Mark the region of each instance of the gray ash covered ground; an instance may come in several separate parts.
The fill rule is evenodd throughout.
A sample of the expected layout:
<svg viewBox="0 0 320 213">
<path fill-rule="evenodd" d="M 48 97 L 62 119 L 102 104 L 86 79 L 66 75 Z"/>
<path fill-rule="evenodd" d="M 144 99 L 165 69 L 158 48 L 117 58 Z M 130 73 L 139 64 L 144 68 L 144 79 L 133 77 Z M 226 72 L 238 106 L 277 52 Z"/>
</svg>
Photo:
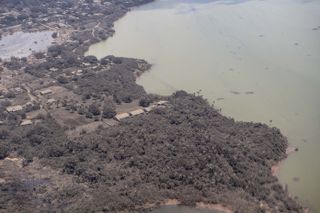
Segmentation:
<svg viewBox="0 0 320 213">
<path fill-rule="evenodd" d="M 153 0 L 100 0 L 96 1 L 92 0 L 58 0 L 54 1 L 50 0 L 1 0 L 0 3 L 1 6 L 0 11 L 0 35 L 11 31 L 14 29 L 20 29 L 24 31 L 35 31 L 39 30 L 65 29 L 72 32 L 71 39 L 65 42 L 63 46 L 76 46 L 75 51 L 77 53 L 83 53 L 91 44 L 101 40 L 105 39 L 114 34 L 113 23 L 125 14 L 131 7 L 150 2 Z"/>
<path fill-rule="evenodd" d="M 8 152 L 15 152 L 25 159 L 22 165 L 22 170 L 32 167 L 33 159 L 39 159 L 41 165 L 60 171 L 59 175 L 68 175 L 74 181 L 66 182 L 53 190 L 52 178 L 38 179 L 39 184 L 29 187 L 24 179 L 9 181 L 1 185 L 0 196 L 1 209 L 14 211 L 23 208 L 41 212 L 50 209 L 73 212 L 136 210 L 141 210 L 145 203 L 158 203 L 167 199 L 178 199 L 185 205 L 194 205 L 198 202 L 226 204 L 239 212 L 263 212 L 268 209 L 277 212 L 301 212 L 301 207 L 286 194 L 275 178 L 271 174 L 271 165 L 285 157 L 287 142 L 277 129 L 256 123 L 236 122 L 221 115 L 200 97 L 182 92 L 178 92 L 169 98 L 171 104 L 166 108 L 157 109 L 149 114 L 128 119 L 117 126 L 99 130 L 72 141 L 67 139 L 62 129 L 49 118 L 44 122 L 33 127 L 15 129 L 2 136 L 2 147 L 6 147 Z M 31 202 L 25 202 L 25 196 Z"/>
<path fill-rule="evenodd" d="M 26 112 L 10 113 L 6 112 L 6 108 L 16 97 L 9 90 L 0 101 L 0 201 L 0 212 L 94 212 L 147 211 L 150 206 L 157 206 L 169 199 L 178 199 L 183 205 L 193 206 L 200 202 L 226 205 L 231 209 L 238 212 L 303 212 L 302 207 L 286 193 L 271 172 L 271 166 L 286 157 L 287 142 L 278 129 L 260 123 L 237 122 L 220 114 L 201 97 L 180 91 L 169 97 L 161 97 L 169 101 L 168 106 L 122 121 L 117 125 L 106 128 L 102 127 L 92 132 L 72 139 L 66 135 L 66 126 L 60 125 L 52 114 L 52 109 L 43 106 L 41 101 L 37 102 L 37 88 L 28 95 L 34 99 L 36 107 L 28 110 L 46 110 L 46 114 L 37 117 L 35 124 L 26 126 L 19 125 Z M 136 76 L 150 68 L 146 61 L 111 56 L 98 60 L 94 57 L 84 57 L 83 54 L 91 44 L 112 35 L 113 22 L 121 17 L 133 6 L 148 2 L 149 0 L 104 1 L 48 0 L 0 0 L 0 24 L 2 33 L 7 33 L 14 25 L 25 31 L 40 30 L 56 22 L 61 27 L 72 31 L 70 38 L 61 44 L 50 47 L 46 53 L 35 53 L 33 59 L 14 59 L 2 63 L 1 72 L 13 72 L 11 80 L 20 76 L 27 82 L 30 91 L 34 81 L 45 79 L 64 91 L 88 102 L 108 101 L 117 104 L 143 98 L 147 96 L 143 88 L 135 83 Z M 69 106 L 72 112 L 79 110 L 74 106 Z"/>
</svg>

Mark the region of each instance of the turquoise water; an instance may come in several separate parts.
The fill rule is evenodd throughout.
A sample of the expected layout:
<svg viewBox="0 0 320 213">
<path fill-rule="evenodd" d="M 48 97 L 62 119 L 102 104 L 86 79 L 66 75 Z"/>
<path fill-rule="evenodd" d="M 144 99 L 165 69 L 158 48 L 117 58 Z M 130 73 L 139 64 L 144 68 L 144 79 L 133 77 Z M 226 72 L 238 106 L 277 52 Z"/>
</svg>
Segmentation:
<svg viewBox="0 0 320 213">
<path fill-rule="evenodd" d="M 144 86 L 148 92 L 167 95 L 178 89 L 183 89 L 193 93 L 200 90 L 203 95 L 218 108 L 221 108 L 224 115 L 233 117 L 238 120 L 263 122 L 281 129 L 282 133 L 287 136 L 290 144 L 299 147 L 299 152 L 291 156 L 282 164 L 279 176 L 280 182 L 289 186 L 289 192 L 300 199 L 303 203 L 313 208 L 315 212 L 320 212 L 320 186 L 318 182 L 320 178 L 320 113 L 320 1 L 314 0 L 291 0 L 227 1 L 221 0 L 213 1 L 205 0 L 201 1 L 189 0 L 160 0 L 134 9 L 115 24 L 116 33 L 112 38 L 91 46 L 88 53 L 100 57 L 111 54 L 119 56 L 142 58 L 153 64 L 153 68 L 138 79 L 138 83 Z"/>
</svg>

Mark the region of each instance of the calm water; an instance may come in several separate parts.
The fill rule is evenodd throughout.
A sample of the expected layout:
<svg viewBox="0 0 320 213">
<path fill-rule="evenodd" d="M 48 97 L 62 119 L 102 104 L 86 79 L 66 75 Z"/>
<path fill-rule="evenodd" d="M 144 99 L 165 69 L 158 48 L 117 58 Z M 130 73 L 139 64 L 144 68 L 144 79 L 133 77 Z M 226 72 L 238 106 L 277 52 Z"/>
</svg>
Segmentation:
<svg viewBox="0 0 320 213">
<path fill-rule="evenodd" d="M 299 148 L 299 152 L 291 156 L 282 166 L 279 177 L 281 182 L 288 184 L 290 193 L 299 197 L 301 201 L 320 212 L 320 77 L 320 0 L 264 0 L 256 1 L 236 0 L 218 0 L 214 1 L 206 0 L 159 0 L 135 9 L 115 24 L 116 35 L 106 41 L 92 46 L 88 53 L 100 57 L 111 54 L 145 59 L 154 64 L 150 72 L 143 75 L 138 81 L 149 92 L 167 95 L 178 89 L 183 89 L 191 92 L 195 92 L 201 89 L 203 95 L 215 104 L 216 108 L 221 108 L 224 115 L 231 116 L 238 120 L 265 122 L 272 126 L 277 126 L 288 138 L 290 143 Z"/>
<path fill-rule="evenodd" d="M 5 36 L 3 36 L 0 40 L 0 58 L 4 59 L 8 59 L 13 56 L 21 58 L 21 57 L 25 57 L 29 56 L 32 52 L 42 51 L 46 50 L 48 46 L 50 46 L 53 40 L 52 36 L 51 36 L 53 32 L 49 31 L 45 31 L 41 32 L 28 33 L 18 32 L 11 35 Z"/>
</svg>

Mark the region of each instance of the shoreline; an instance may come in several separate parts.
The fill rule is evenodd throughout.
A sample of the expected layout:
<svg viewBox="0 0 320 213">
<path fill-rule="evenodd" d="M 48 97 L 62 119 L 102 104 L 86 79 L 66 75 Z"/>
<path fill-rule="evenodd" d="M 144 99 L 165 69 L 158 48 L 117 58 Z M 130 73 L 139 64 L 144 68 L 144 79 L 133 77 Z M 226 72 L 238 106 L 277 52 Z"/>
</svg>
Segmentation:
<svg viewBox="0 0 320 213">
<path fill-rule="evenodd" d="M 278 177 L 281 167 L 282 164 L 288 157 L 296 152 L 297 152 L 297 148 L 293 146 L 288 146 L 288 148 L 286 150 L 286 157 L 278 162 L 275 163 L 271 168 L 271 172 L 273 176 L 278 178 Z"/>
<path fill-rule="evenodd" d="M 224 213 L 233 213 L 234 211 L 230 209 L 232 208 L 227 207 L 222 204 L 212 204 L 201 202 L 197 202 L 195 206 L 193 207 L 183 205 L 183 206 L 191 208 L 200 209 L 215 210 L 220 211 Z M 170 199 L 166 200 L 157 205 L 158 204 L 146 204 L 145 209 L 151 209 L 156 208 L 154 209 L 160 208 L 163 206 L 177 206 L 181 205 L 181 202 L 179 200 L 175 199 Z"/>
<path fill-rule="evenodd" d="M 279 182 L 279 175 L 282 164 L 287 160 L 289 156 L 293 155 L 294 153 L 298 152 L 298 148 L 293 146 L 289 146 L 286 150 L 286 154 L 287 156 L 283 159 L 276 163 L 271 167 L 271 170 L 272 176 L 276 177 L 278 180 Z M 283 186 L 286 192 L 290 197 L 294 198 L 294 196 L 289 193 L 286 182 Z M 303 209 L 303 213 L 310 213 L 310 209 L 308 207 L 304 207 Z"/>
</svg>

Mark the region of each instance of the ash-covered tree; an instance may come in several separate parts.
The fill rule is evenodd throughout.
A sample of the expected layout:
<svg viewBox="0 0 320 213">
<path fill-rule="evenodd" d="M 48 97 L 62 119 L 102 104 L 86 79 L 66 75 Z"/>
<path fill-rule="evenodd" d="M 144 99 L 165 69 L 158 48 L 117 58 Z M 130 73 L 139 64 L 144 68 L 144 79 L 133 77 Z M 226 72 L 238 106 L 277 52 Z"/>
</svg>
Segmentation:
<svg viewBox="0 0 320 213">
<path fill-rule="evenodd" d="M 34 54 L 35 58 L 40 59 L 41 59 L 45 58 L 45 54 L 42 52 L 38 52 Z"/>
<path fill-rule="evenodd" d="M 84 57 L 83 61 L 86 63 L 89 63 L 94 64 L 98 62 L 98 59 L 94 56 L 90 55 L 85 57 Z"/>
<path fill-rule="evenodd" d="M 66 51 L 66 48 L 61 45 L 54 45 L 48 48 L 48 56 L 52 57 L 56 57 L 62 53 L 64 51 Z"/>
<path fill-rule="evenodd" d="M 102 114 L 103 118 L 113 118 L 116 114 L 116 108 L 114 103 L 110 101 L 107 101 L 104 103 L 103 110 Z"/>
<path fill-rule="evenodd" d="M 53 32 L 55 33 L 52 33 L 51 37 L 52 35 L 52 38 L 57 38 L 58 36 L 57 32 Z"/>
<path fill-rule="evenodd" d="M 11 99 L 16 97 L 15 93 L 12 91 L 8 91 L 6 95 L 7 98 Z"/>
<path fill-rule="evenodd" d="M 142 98 L 141 98 L 139 102 L 139 105 L 143 107 L 148 107 L 152 101 L 152 99 L 150 97 L 146 96 Z"/>
<path fill-rule="evenodd" d="M 0 131 L 0 139 L 4 140 L 5 139 L 9 136 L 9 131 L 5 128 L 1 128 Z"/>
<path fill-rule="evenodd" d="M 125 103 L 131 103 L 133 100 L 132 96 L 129 92 L 123 91 L 120 92 L 121 101 Z"/>
<path fill-rule="evenodd" d="M 86 117 L 87 118 L 92 119 L 93 118 L 93 114 L 91 112 L 87 111 L 85 115 Z"/>
<path fill-rule="evenodd" d="M 88 112 L 92 113 L 94 116 L 97 116 L 101 114 L 101 112 L 97 104 L 95 103 L 94 103 L 90 105 L 88 109 Z"/>
<path fill-rule="evenodd" d="M 57 79 L 59 83 L 64 84 L 70 83 L 69 82 L 69 80 L 64 76 L 59 76 L 58 79 Z"/>
</svg>

